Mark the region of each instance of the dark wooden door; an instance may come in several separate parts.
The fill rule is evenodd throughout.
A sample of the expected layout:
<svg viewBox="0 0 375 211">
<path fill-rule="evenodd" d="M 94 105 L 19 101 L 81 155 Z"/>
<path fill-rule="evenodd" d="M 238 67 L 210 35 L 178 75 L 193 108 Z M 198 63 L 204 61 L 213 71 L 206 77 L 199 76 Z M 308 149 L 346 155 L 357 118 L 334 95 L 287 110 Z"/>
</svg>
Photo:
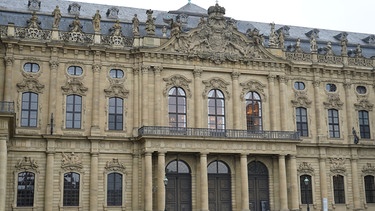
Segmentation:
<svg viewBox="0 0 375 211">
<path fill-rule="evenodd" d="M 220 211 L 231 211 L 232 209 L 231 198 L 231 179 L 230 174 L 209 174 L 208 177 L 208 183 L 209 205 L 209 210 Z"/>
<path fill-rule="evenodd" d="M 167 174 L 168 182 L 166 189 L 166 210 L 169 211 L 191 211 L 192 209 L 191 185 L 191 175 L 189 174 Z"/>
<path fill-rule="evenodd" d="M 269 205 L 269 190 L 268 171 L 267 167 L 262 163 L 258 161 L 254 161 L 250 163 L 249 162 L 248 168 L 249 190 L 249 207 L 251 211 L 268 211 L 270 210 Z"/>
</svg>

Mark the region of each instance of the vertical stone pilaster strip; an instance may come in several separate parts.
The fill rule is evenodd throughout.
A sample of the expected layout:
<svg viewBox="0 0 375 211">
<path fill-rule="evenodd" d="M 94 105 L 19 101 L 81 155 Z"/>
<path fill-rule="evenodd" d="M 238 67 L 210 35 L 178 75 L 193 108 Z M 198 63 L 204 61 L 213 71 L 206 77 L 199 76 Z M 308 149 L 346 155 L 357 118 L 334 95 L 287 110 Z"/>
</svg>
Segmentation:
<svg viewBox="0 0 375 211">
<path fill-rule="evenodd" d="M 0 210 L 5 210 L 6 204 L 6 200 L 7 192 L 6 194 L 7 180 L 7 137 L 5 136 L 0 136 Z"/>
<path fill-rule="evenodd" d="M 236 129 L 241 129 L 239 128 L 240 126 L 239 118 L 240 114 L 239 111 L 243 111 L 240 109 L 239 102 L 242 102 L 238 99 L 240 98 L 238 90 L 239 86 L 239 81 L 238 81 L 240 74 L 239 72 L 232 72 L 232 76 L 233 92 L 233 128 Z"/>
<path fill-rule="evenodd" d="M 13 101 L 12 93 L 13 95 L 12 88 L 12 77 L 13 79 L 12 69 L 14 61 L 14 58 L 12 57 L 5 57 L 4 59 L 6 64 L 4 80 L 4 101 L 11 102 Z"/>
<path fill-rule="evenodd" d="M 161 97 L 160 93 L 162 93 L 161 88 L 161 74 L 162 68 L 161 66 L 157 66 L 156 68 L 155 66 L 155 86 L 154 90 L 155 102 L 155 108 L 154 112 L 155 116 L 154 115 L 155 122 L 154 120 L 155 126 L 160 126 L 162 125 L 161 118 L 161 109 L 162 111 L 161 105 L 162 105 L 161 101 Z"/>
<path fill-rule="evenodd" d="M 165 153 L 163 152 L 158 152 L 158 176 L 157 180 L 158 192 L 158 211 L 163 211 L 167 209 L 165 209 L 166 203 L 165 205 L 166 196 L 166 192 L 164 183 L 165 171 Z"/>
<path fill-rule="evenodd" d="M 354 98 L 350 96 L 350 92 L 351 84 L 350 82 L 346 82 L 344 83 L 345 93 L 345 101 L 347 120 L 346 122 L 347 126 L 347 133 L 348 137 L 347 142 L 348 144 L 352 144 L 353 137 L 352 132 L 352 128 L 354 125 L 352 114 L 353 109 L 352 109 L 350 105 L 354 104 L 350 101 L 350 99 Z"/>
<path fill-rule="evenodd" d="M 297 168 L 296 156 L 294 155 L 290 155 L 290 173 L 291 191 L 291 210 L 299 210 L 299 200 L 296 200 L 299 198 L 298 187 Z"/>
<path fill-rule="evenodd" d="M 133 99 L 133 127 L 136 128 L 140 127 L 139 118 L 139 101 L 140 97 L 139 88 L 139 70 L 138 68 L 134 68 L 133 71 L 134 84 Z"/>
<path fill-rule="evenodd" d="M 242 201 L 241 206 L 242 211 L 249 211 L 249 195 L 248 178 L 248 169 L 247 167 L 248 163 L 247 158 L 247 154 L 241 154 L 240 158 L 241 174 L 241 203 Z"/>
<path fill-rule="evenodd" d="M 288 207 L 288 199 L 287 194 L 288 196 L 287 189 L 286 172 L 285 155 L 279 155 L 279 178 L 280 196 L 280 211 L 285 211 L 289 210 Z"/>
<path fill-rule="evenodd" d="M 268 76 L 269 88 L 269 107 L 270 112 L 269 115 L 270 125 L 270 129 L 274 131 L 276 130 L 276 119 L 279 119 L 274 115 L 276 115 L 275 111 L 276 107 L 275 109 L 274 89 L 274 80 L 276 76 L 274 75 L 270 75 Z"/>
<path fill-rule="evenodd" d="M 208 198 L 208 181 L 207 162 L 207 153 L 201 153 L 200 156 L 200 162 L 201 180 L 201 187 L 200 185 L 201 191 L 201 211 L 208 211 L 209 209 L 208 203 L 209 205 Z"/>
<path fill-rule="evenodd" d="M 320 179 L 320 183 L 321 191 L 320 189 L 322 200 L 322 204 L 323 202 L 323 198 L 328 199 L 327 179 L 326 170 L 326 158 L 321 158 L 323 157 L 319 158 L 319 165 Z"/>
<path fill-rule="evenodd" d="M 56 117 L 56 102 L 55 98 L 57 95 L 57 75 L 59 62 L 56 60 L 51 60 L 50 63 L 50 69 L 51 69 L 50 74 L 50 78 L 49 97 L 49 103 L 48 107 L 49 111 L 48 116 L 50 116 L 50 118 L 53 118 L 49 115 L 54 114 Z M 50 129 L 47 129 L 47 131 L 50 131 Z M 54 128 L 56 128 L 55 126 Z"/>
<path fill-rule="evenodd" d="M 194 118 L 195 120 L 194 125 L 195 123 L 194 127 L 198 128 L 202 128 L 203 127 L 202 124 L 202 97 L 200 93 L 201 93 L 201 86 L 202 82 L 201 77 L 202 70 L 200 69 L 195 69 L 193 73 L 194 75 L 194 107 L 195 105 L 194 112 Z"/>
<path fill-rule="evenodd" d="M 100 133 L 99 128 L 99 111 L 100 93 L 100 77 L 99 72 L 100 74 L 101 66 L 98 64 L 94 64 L 92 68 L 93 72 L 93 85 L 92 108 L 92 114 L 91 131 L 91 135 L 95 135 L 92 133 Z"/>
<path fill-rule="evenodd" d="M 356 148 L 352 148 L 351 151 L 352 156 L 351 160 L 352 178 L 352 184 L 353 192 L 352 190 L 353 196 L 354 206 L 354 210 L 361 210 L 361 205 L 360 196 L 360 192 L 358 176 L 358 153 Z"/>
<path fill-rule="evenodd" d="M 55 153 L 53 152 L 47 151 L 46 169 L 45 182 L 45 190 L 44 209 L 46 211 L 53 211 L 53 187 L 54 163 L 54 157 Z"/>
<path fill-rule="evenodd" d="M 318 80 L 314 80 L 313 82 L 314 90 L 314 94 L 315 110 L 315 114 L 322 114 L 321 111 L 321 103 L 319 98 L 320 94 L 320 81 Z M 321 117 L 323 115 L 315 115 L 316 121 L 317 134 L 315 135 L 322 135 L 321 120 L 322 122 Z"/>
<path fill-rule="evenodd" d="M 144 126 L 149 126 L 148 123 L 148 116 L 149 106 L 152 106 L 149 104 L 149 100 L 148 93 L 149 95 L 148 84 L 148 75 L 149 67 L 147 66 L 143 66 L 142 69 L 142 86 L 141 84 L 142 90 L 141 102 L 142 114 L 142 121 L 141 125 Z"/>
<path fill-rule="evenodd" d="M 98 166 L 99 146 L 99 140 L 91 140 L 91 157 L 90 176 L 90 191 L 89 189 L 90 195 L 90 199 L 89 197 L 90 203 L 90 211 L 96 211 L 98 206 Z"/>
<path fill-rule="evenodd" d="M 153 199 L 152 194 L 153 196 L 152 185 L 152 153 L 150 152 L 146 152 L 144 156 L 145 156 L 145 172 L 144 176 L 145 181 L 144 185 L 145 191 L 145 196 L 144 200 L 145 207 L 145 211 L 152 211 L 153 205 Z"/>
<path fill-rule="evenodd" d="M 139 169 L 139 156 L 140 155 L 136 154 L 134 156 L 133 154 L 133 159 L 132 178 L 132 210 L 138 210 L 140 209 L 139 204 Z"/>
<path fill-rule="evenodd" d="M 286 83 L 288 79 L 284 76 L 280 76 L 279 80 L 280 82 L 279 87 L 280 85 L 280 94 L 279 98 L 280 102 L 280 121 L 281 129 L 282 131 L 286 131 L 288 129 L 287 127 L 288 123 L 284 121 L 288 121 L 286 109 L 287 107 L 286 99 L 288 99 L 288 97 L 286 95 Z"/>
</svg>

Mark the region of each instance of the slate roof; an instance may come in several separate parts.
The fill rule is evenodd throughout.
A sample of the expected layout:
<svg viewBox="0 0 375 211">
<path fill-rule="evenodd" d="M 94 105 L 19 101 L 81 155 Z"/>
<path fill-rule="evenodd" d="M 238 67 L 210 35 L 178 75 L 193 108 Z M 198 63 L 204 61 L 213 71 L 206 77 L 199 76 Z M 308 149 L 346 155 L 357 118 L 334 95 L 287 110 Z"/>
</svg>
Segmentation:
<svg viewBox="0 0 375 211">
<path fill-rule="evenodd" d="M 59 30 L 68 31 L 75 15 L 69 14 L 68 9 L 71 4 L 75 2 L 80 5 L 80 13 L 79 17 L 85 33 L 94 33 L 91 20 L 93 15 L 99 10 L 101 15 L 101 34 L 108 34 L 116 19 L 107 17 L 107 10 L 114 7 L 118 9 L 118 18 L 122 26 L 122 31 L 125 36 L 132 36 L 132 28 L 131 23 L 135 13 L 142 24 L 140 24 L 140 35 L 145 37 L 146 33 L 144 24 L 147 18 L 146 10 L 151 8 L 137 8 L 97 4 L 63 0 L 40 0 L 41 3 L 40 10 L 36 11 L 41 24 L 42 29 L 52 29 L 53 18 L 51 14 L 57 5 L 59 6 L 63 17 L 59 26 Z M 155 17 L 156 31 L 156 36 L 162 36 L 161 28 L 164 26 L 170 27 L 163 19 L 174 18 L 178 15 L 185 17 L 183 27 L 183 31 L 188 31 L 198 25 L 199 21 L 202 16 L 207 16 L 207 10 L 192 3 L 189 3 L 176 10 L 168 11 L 163 11 L 153 10 L 153 17 Z M 7 25 L 10 21 L 17 26 L 26 27 L 26 23 L 31 16 L 32 11 L 28 9 L 28 0 L 0 0 L 0 25 Z M 351 32 L 346 32 L 348 41 L 348 50 L 355 49 L 359 43 L 362 48 L 362 52 L 365 57 L 370 57 L 375 56 L 375 40 L 369 43 L 364 41 L 372 34 L 367 34 Z M 309 37 L 305 34 L 315 28 L 292 26 L 288 25 L 290 34 L 285 37 L 285 46 L 295 43 L 297 38 L 301 38 L 301 48 L 306 52 L 310 52 Z M 318 47 L 325 47 L 329 40 L 332 44 L 333 51 L 336 55 L 340 55 L 340 41 L 334 37 L 344 31 L 339 31 L 323 29 L 319 29 L 319 36 L 317 40 Z M 271 27 L 269 23 L 263 23 L 251 21 L 235 20 L 239 31 L 245 34 L 248 29 L 257 28 L 261 34 L 265 35 L 266 43 Z M 275 29 L 277 30 L 285 26 L 276 24 Z"/>
</svg>

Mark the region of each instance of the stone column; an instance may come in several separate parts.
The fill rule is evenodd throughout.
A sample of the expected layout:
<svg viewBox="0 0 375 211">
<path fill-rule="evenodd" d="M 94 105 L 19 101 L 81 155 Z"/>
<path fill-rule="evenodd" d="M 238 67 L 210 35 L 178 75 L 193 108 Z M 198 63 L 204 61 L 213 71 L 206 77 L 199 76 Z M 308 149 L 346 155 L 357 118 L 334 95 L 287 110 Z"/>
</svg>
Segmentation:
<svg viewBox="0 0 375 211">
<path fill-rule="evenodd" d="M 320 157 L 319 160 L 320 183 L 320 189 L 322 200 L 322 204 L 323 202 L 323 200 L 326 199 L 328 200 L 328 188 L 327 183 L 326 166 L 326 158 L 324 157 Z"/>
<path fill-rule="evenodd" d="M 295 211 L 299 210 L 299 200 L 296 200 L 299 198 L 298 185 L 297 169 L 296 156 L 294 155 L 290 155 L 290 172 L 289 177 L 290 175 L 291 189 L 291 210 L 294 211 Z"/>
<path fill-rule="evenodd" d="M 134 89 L 133 94 L 133 127 L 138 127 L 140 126 L 139 121 L 139 102 L 140 98 L 139 87 L 139 70 L 138 68 L 134 68 L 133 71 L 134 84 L 133 85 Z"/>
<path fill-rule="evenodd" d="M 100 74 L 101 67 L 99 64 L 95 64 L 92 66 L 93 72 L 93 84 L 92 107 L 92 111 L 91 130 L 91 135 L 100 135 L 99 118 L 99 110 L 100 94 L 100 77 L 99 72 Z M 100 58 L 100 53 L 96 52 L 96 54 L 99 54 L 99 60 Z M 98 55 L 94 56 L 97 57 L 98 57 Z"/>
<path fill-rule="evenodd" d="M 44 210 L 47 211 L 52 211 L 53 209 L 53 177 L 54 167 L 53 169 L 54 163 L 54 152 L 47 152 L 46 170 L 45 181 L 45 189 L 44 206 Z"/>
<path fill-rule="evenodd" d="M 268 76 L 269 88 L 269 107 L 270 113 L 269 111 L 270 126 L 270 130 L 275 131 L 276 131 L 276 119 L 279 119 L 275 116 L 276 114 L 275 102 L 274 95 L 274 80 L 276 76 L 274 75 L 270 75 Z"/>
<path fill-rule="evenodd" d="M 134 152 L 138 154 L 134 154 L 133 156 L 132 179 L 132 194 L 131 192 L 132 198 L 132 210 L 139 210 L 139 176 L 139 157 L 138 152 Z"/>
<path fill-rule="evenodd" d="M 56 102 L 55 98 L 57 95 L 57 75 L 59 62 L 55 59 L 54 59 L 50 61 L 50 69 L 51 69 L 50 73 L 50 77 L 49 96 L 48 106 L 50 118 L 52 118 L 52 114 L 55 114 L 56 116 Z M 50 127 L 45 131 L 49 131 L 49 134 L 51 134 L 51 127 L 56 128 L 55 125 L 50 125 Z M 54 123 L 56 122 L 55 120 Z"/>
<path fill-rule="evenodd" d="M 200 164 L 201 182 L 201 186 L 200 184 L 201 192 L 201 211 L 207 211 L 209 210 L 208 195 L 208 181 L 207 162 L 207 153 L 201 153 L 200 156 Z"/>
<path fill-rule="evenodd" d="M 348 137 L 347 142 L 348 144 L 352 144 L 353 142 L 352 128 L 354 125 L 354 123 L 352 115 L 352 111 L 354 111 L 351 106 L 353 104 L 351 100 L 352 96 L 350 96 L 350 91 L 351 85 L 350 81 L 346 81 L 344 84 L 345 92 L 345 101 L 347 120 L 346 122 L 347 126 L 347 131 Z"/>
<path fill-rule="evenodd" d="M 162 66 L 159 66 L 155 67 L 155 85 L 154 89 L 155 103 L 154 117 L 155 121 L 154 120 L 155 126 L 161 126 L 162 124 L 161 109 L 162 111 L 161 104 L 162 106 L 161 99 L 161 83 L 162 85 L 161 76 Z"/>
<path fill-rule="evenodd" d="M 158 152 L 158 179 L 157 183 L 158 189 L 158 211 L 164 211 L 165 209 L 166 192 L 164 183 L 165 171 L 165 152 Z"/>
<path fill-rule="evenodd" d="M 198 128 L 202 128 L 203 127 L 202 120 L 202 91 L 201 87 L 202 83 L 201 76 L 202 70 L 197 68 L 196 68 L 193 73 L 194 75 L 194 106 L 195 104 L 194 112 L 195 110 L 194 115 L 195 123 L 194 127 Z"/>
<path fill-rule="evenodd" d="M 351 160 L 352 178 L 352 186 L 353 192 L 352 190 L 353 196 L 354 206 L 354 210 L 362 210 L 361 207 L 361 203 L 360 196 L 360 192 L 358 176 L 358 169 L 357 165 L 358 163 L 358 159 L 357 148 L 352 148 L 351 151 Z"/>
<path fill-rule="evenodd" d="M 280 103 L 280 121 L 281 129 L 282 131 L 286 131 L 288 128 L 287 129 L 288 122 L 287 124 L 288 116 L 287 118 L 288 114 L 286 110 L 287 108 L 286 98 L 287 100 L 288 98 L 286 95 L 286 83 L 288 79 L 287 80 L 286 76 L 281 76 L 279 77 L 280 85 L 279 83 L 280 89 L 280 93 L 279 97 Z"/>
<path fill-rule="evenodd" d="M 141 84 L 142 89 L 142 93 L 141 102 L 142 102 L 140 106 L 142 109 L 142 121 L 141 125 L 144 126 L 148 126 L 148 121 L 149 115 L 148 117 L 149 111 L 149 101 L 148 79 L 148 75 L 149 67 L 147 66 L 143 66 L 142 69 L 142 86 Z"/>
<path fill-rule="evenodd" d="M 248 166 L 247 159 L 247 154 L 241 154 L 240 160 L 241 172 L 241 203 L 241 210 L 244 211 L 250 211 L 249 206 L 249 196 L 248 177 L 248 171 L 247 164 Z"/>
<path fill-rule="evenodd" d="M 280 199 L 280 211 L 286 211 L 290 210 L 288 208 L 287 188 L 286 173 L 285 155 L 279 155 L 279 177 Z"/>
<path fill-rule="evenodd" d="M 239 83 L 238 79 L 240 75 L 240 73 L 238 72 L 232 72 L 232 76 L 233 96 L 233 128 L 236 129 L 240 129 L 240 116 L 243 116 L 238 112 L 242 111 L 239 105 L 240 99 L 238 88 L 239 88 Z"/>
<path fill-rule="evenodd" d="M 144 156 L 145 158 L 145 175 L 144 173 L 145 181 L 144 185 L 145 193 L 144 203 L 145 205 L 145 211 L 152 211 L 153 206 L 153 202 L 152 193 L 153 195 L 152 188 L 152 153 L 150 152 L 146 152 Z"/>
<path fill-rule="evenodd" d="M 6 194 L 7 180 L 7 136 L 3 135 L 1 135 L 0 138 L 0 210 L 5 210 L 6 204 L 6 200 L 7 192 Z M 0 123 L 5 124 L 2 122 L 0 122 Z M 9 123 L 7 122 L 5 123 L 7 124 Z"/>
<path fill-rule="evenodd" d="M 90 197 L 89 196 L 90 203 L 90 211 L 96 211 L 98 207 L 98 165 L 99 145 L 99 140 L 91 140 L 91 157 L 90 176 L 90 191 L 89 189 Z"/>
<path fill-rule="evenodd" d="M 320 87 L 320 81 L 315 79 L 313 82 L 314 90 L 314 94 L 315 110 L 315 114 L 323 114 L 321 113 L 321 109 L 320 94 L 320 90 L 319 85 Z M 316 135 L 320 136 L 322 135 L 321 120 L 322 122 L 321 117 L 323 115 L 315 115 L 316 119 L 316 125 L 317 133 Z"/>
<path fill-rule="evenodd" d="M 4 84 L 4 101 L 10 102 L 14 101 L 13 100 L 12 94 L 13 96 L 12 87 L 12 80 L 13 76 L 12 71 L 13 67 L 14 59 L 15 58 L 7 56 L 4 58 L 6 65 L 5 69 Z"/>
</svg>

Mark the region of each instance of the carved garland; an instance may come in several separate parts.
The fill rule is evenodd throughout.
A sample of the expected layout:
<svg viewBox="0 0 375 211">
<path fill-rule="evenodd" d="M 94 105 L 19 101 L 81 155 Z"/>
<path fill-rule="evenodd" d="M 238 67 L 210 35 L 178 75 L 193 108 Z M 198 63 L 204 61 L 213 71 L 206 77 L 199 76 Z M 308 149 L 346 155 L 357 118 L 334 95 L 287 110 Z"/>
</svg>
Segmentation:
<svg viewBox="0 0 375 211">
<path fill-rule="evenodd" d="M 106 164 L 105 168 L 107 172 L 111 172 L 112 171 L 117 172 L 121 172 L 125 174 L 126 174 L 126 169 L 123 163 L 118 160 L 117 158 L 113 158 L 111 161 L 107 161 Z"/>
<path fill-rule="evenodd" d="M 106 97 L 113 97 L 128 98 L 129 92 L 128 90 L 124 88 L 123 84 L 112 84 L 108 87 L 110 88 L 104 89 L 104 90 Z"/>
<path fill-rule="evenodd" d="M 205 81 L 202 82 L 205 84 L 205 89 L 203 93 L 203 97 L 206 98 L 208 94 L 209 91 L 213 89 L 217 89 L 222 91 L 225 93 L 225 97 L 228 99 L 230 99 L 230 94 L 227 88 L 227 86 L 230 84 L 219 78 L 212 78 L 212 79 Z"/>
<path fill-rule="evenodd" d="M 38 93 L 42 93 L 45 86 L 40 83 L 37 79 L 33 78 L 29 77 L 31 78 L 24 78 L 22 82 L 21 83 L 17 83 L 18 92 L 27 92 L 29 91 Z"/>
<path fill-rule="evenodd" d="M 191 91 L 189 87 L 189 83 L 191 83 L 191 80 L 181 75 L 175 75 L 168 78 L 163 78 L 163 79 L 166 83 L 165 90 L 164 88 L 163 95 L 166 96 L 167 96 L 169 91 L 172 87 L 179 87 L 183 88 L 186 92 L 186 93 L 189 98 L 192 96 Z"/>
<path fill-rule="evenodd" d="M 330 162 L 331 166 L 330 167 L 330 171 L 335 175 L 342 174 L 346 174 L 345 159 L 346 158 L 330 158 Z"/>
<path fill-rule="evenodd" d="M 266 96 L 264 90 L 264 88 L 267 86 L 256 80 L 250 80 L 248 81 L 243 83 L 239 83 L 241 84 L 239 85 L 243 87 L 242 90 L 240 97 L 240 98 L 242 101 L 245 100 L 245 97 L 248 92 L 253 91 L 254 91 L 261 94 L 262 96 L 262 101 L 265 102 L 266 102 Z"/>
<path fill-rule="evenodd" d="M 78 78 L 68 78 L 68 79 L 66 82 L 65 86 L 62 86 L 63 93 L 67 95 L 70 94 L 76 94 L 80 95 L 85 96 L 88 89 L 87 87 L 84 87 L 83 82 Z"/>
<path fill-rule="evenodd" d="M 82 157 L 77 155 L 73 152 L 70 154 L 66 154 L 63 152 L 62 151 L 61 168 L 65 171 L 80 171 L 83 169 L 82 158 Z"/>
<path fill-rule="evenodd" d="M 361 95 L 357 94 L 357 100 L 358 102 L 354 104 L 355 110 L 363 110 L 372 111 L 373 109 L 374 104 L 373 104 L 368 100 L 368 96 L 366 95 Z"/>
<path fill-rule="evenodd" d="M 311 165 L 310 163 L 306 162 L 302 162 L 299 166 L 297 170 L 299 174 L 305 174 L 314 175 L 314 169 Z"/>
<path fill-rule="evenodd" d="M 341 110 L 344 103 L 341 101 L 338 93 L 328 93 L 328 97 L 326 102 L 323 102 L 325 108 L 327 109 L 334 108 L 340 110 Z"/>
<path fill-rule="evenodd" d="M 367 163 L 367 164 L 363 166 L 362 171 L 363 174 L 366 175 L 371 175 L 375 176 L 375 166 L 370 163 Z"/>
<path fill-rule="evenodd" d="M 310 108 L 312 101 L 308 99 L 307 93 L 306 91 L 294 90 L 295 95 L 295 99 L 291 100 L 292 103 L 294 107 L 303 107 Z"/>
<path fill-rule="evenodd" d="M 29 171 L 31 170 L 35 172 L 39 173 L 38 169 L 38 165 L 35 160 L 32 160 L 31 157 L 24 157 L 24 158 L 19 160 L 19 161 L 15 166 L 15 168 L 19 171 Z"/>
</svg>

